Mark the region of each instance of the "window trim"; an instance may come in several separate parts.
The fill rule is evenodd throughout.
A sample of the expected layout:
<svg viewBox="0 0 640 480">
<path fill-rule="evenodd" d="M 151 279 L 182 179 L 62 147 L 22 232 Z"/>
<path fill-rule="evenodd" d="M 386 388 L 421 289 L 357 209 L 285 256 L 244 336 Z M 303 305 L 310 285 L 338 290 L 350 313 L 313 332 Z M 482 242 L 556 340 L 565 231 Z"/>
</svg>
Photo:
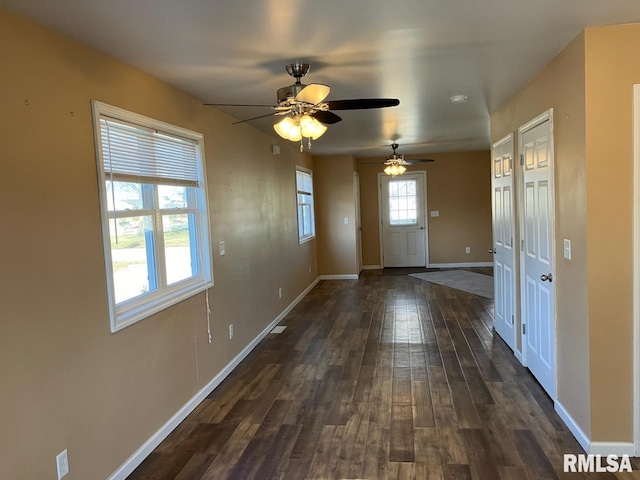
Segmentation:
<svg viewBox="0 0 640 480">
<path fill-rule="evenodd" d="M 294 175 L 296 198 L 296 219 L 298 240 L 299 246 L 316 238 L 315 211 L 315 195 L 313 189 L 313 170 L 295 164 L 295 177 Z M 301 205 L 298 200 L 298 196 L 301 191 L 298 188 L 297 172 L 305 173 L 311 176 L 312 190 L 311 192 L 302 192 L 303 194 L 310 194 L 311 198 L 312 226 L 312 234 L 304 236 L 300 236 L 300 221 L 299 210 Z"/>
<path fill-rule="evenodd" d="M 213 279 L 212 256 L 210 246 L 211 242 L 204 145 L 204 136 L 200 133 L 179 127 L 116 107 L 92 99 L 92 108 L 100 209 L 103 246 L 107 284 L 107 293 L 111 332 L 114 333 L 202 292 L 214 285 Z M 163 287 L 161 291 L 156 292 L 148 296 L 140 295 L 124 301 L 117 305 L 115 299 L 115 288 L 109 227 L 110 216 L 107 201 L 106 181 L 110 180 L 104 166 L 100 120 L 103 116 L 130 123 L 194 141 L 197 145 L 198 172 L 200 184 L 197 189 L 195 209 L 198 213 L 199 233 L 196 239 L 200 261 L 198 275 Z M 152 215 L 161 215 L 164 210 L 158 204 L 152 211 Z M 156 253 L 156 262 L 165 255 L 165 251 Z M 165 264 L 157 266 L 164 269 Z"/>
</svg>

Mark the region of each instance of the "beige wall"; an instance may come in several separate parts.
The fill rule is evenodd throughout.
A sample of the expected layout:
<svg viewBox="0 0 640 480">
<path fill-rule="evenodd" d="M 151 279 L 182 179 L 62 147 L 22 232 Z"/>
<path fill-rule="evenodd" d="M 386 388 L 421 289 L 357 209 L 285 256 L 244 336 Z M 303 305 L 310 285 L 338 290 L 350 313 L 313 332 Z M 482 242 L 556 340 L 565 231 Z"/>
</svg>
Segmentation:
<svg viewBox="0 0 640 480">
<path fill-rule="evenodd" d="M 359 274 L 357 266 L 355 208 L 354 175 L 354 159 L 350 154 L 340 156 L 315 156 L 313 173 L 316 213 L 316 231 L 318 266 L 318 275 L 352 275 Z M 344 218 L 348 218 L 348 224 L 344 223 Z"/>
<path fill-rule="evenodd" d="M 553 113 L 555 149 L 555 189 L 556 193 L 555 210 L 555 273 L 557 332 L 557 398 L 586 434 L 590 434 L 589 369 L 589 315 L 587 305 L 587 274 L 585 141 L 584 72 L 584 37 L 580 34 L 520 91 L 491 115 L 491 139 L 495 142 L 509 133 L 514 132 L 515 150 L 517 156 L 519 146 L 517 132 L 519 127 L 550 108 L 554 109 Z M 572 241 L 572 261 L 565 260 L 562 255 L 564 238 Z"/>
<path fill-rule="evenodd" d="M 632 441 L 633 435 L 633 248 L 633 130 L 632 123 L 633 101 L 633 83 L 640 83 L 640 58 L 637 53 L 640 42 L 640 24 L 586 29 L 585 33 L 586 45 L 586 142 L 587 184 L 589 294 L 591 370 L 592 436 L 593 441 Z"/>
<path fill-rule="evenodd" d="M 492 245 L 491 216 L 490 155 L 488 151 L 419 155 L 415 158 L 433 158 L 436 162 L 419 164 L 409 167 L 409 170 L 423 170 L 427 172 L 427 205 L 428 211 L 439 210 L 440 217 L 430 217 L 427 211 L 429 245 L 429 262 L 433 264 L 444 263 L 492 262 L 492 256 L 487 252 Z M 361 204 L 363 260 L 364 265 L 381 265 L 379 230 L 378 187 L 378 173 L 383 171 L 383 166 L 367 165 L 375 161 L 384 162 L 384 158 L 358 158 L 361 189 Z M 465 250 L 467 246 L 471 247 L 471 253 L 466 255 Z"/>
<path fill-rule="evenodd" d="M 2 310 L 0 321 L 0 454 L 3 478 L 40 479 L 55 478 L 55 455 L 68 448 L 72 480 L 105 479 L 289 305 L 316 278 L 314 242 L 297 245 L 294 164 L 312 167 L 311 156 L 297 152 L 295 146 L 260 133 L 248 125 L 230 126 L 232 119 L 184 94 L 103 55 L 0 9 L 0 168 L 0 200 L 2 204 L 0 247 L 0 303 Z M 204 295 L 198 295 L 115 334 L 110 334 L 109 325 L 90 99 L 94 99 L 205 134 L 205 142 L 213 246 L 225 239 L 227 255 L 214 257 L 215 286 L 211 291 L 213 344 L 207 344 Z M 270 152 L 271 143 L 281 143 L 282 154 L 274 157 Z M 228 341 L 227 325 L 235 323 L 235 339 Z M 279 301 L 277 288 L 283 287 L 283 298 Z"/>
</svg>

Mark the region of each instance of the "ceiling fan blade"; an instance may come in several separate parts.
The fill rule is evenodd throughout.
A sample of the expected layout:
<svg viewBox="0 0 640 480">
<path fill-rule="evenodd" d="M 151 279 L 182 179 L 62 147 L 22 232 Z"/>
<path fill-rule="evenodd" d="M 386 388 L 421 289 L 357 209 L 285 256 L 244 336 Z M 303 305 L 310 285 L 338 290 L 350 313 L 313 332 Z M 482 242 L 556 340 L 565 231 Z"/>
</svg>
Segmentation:
<svg viewBox="0 0 640 480">
<path fill-rule="evenodd" d="M 254 120 L 271 116 L 277 115 L 280 113 L 276 112 L 272 112 L 274 113 L 271 113 L 254 117 L 237 121 L 232 123 L 232 125 L 238 124 Z"/>
<path fill-rule="evenodd" d="M 341 117 L 329 111 L 318 111 L 310 115 L 316 119 L 320 122 L 328 125 L 337 123 L 343 120 Z"/>
<path fill-rule="evenodd" d="M 274 108 L 274 106 L 272 105 L 256 104 L 232 104 L 212 103 L 205 103 L 202 105 L 207 106 L 229 107 L 257 107 Z"/>
<path fill-rule="evenodd" d="M 409 165 L 426 162 L 435 162 L 435 160 L 433 159 L 405 159 L 405 161 L 404 162 Z"/>
<path fill-rule="evenodd" d="M 303 102 L 315 105 L 323 100 L 328 96 L 330 91 L 330 87 L 326 85 L 313 83 L 303 88 L 295 97 L 296 101 Z"/>
<path fill-rule="evenodd" d="M 400 103 L 398 99 L 384 98 L 372 98 L 370 99 L 358 99 L 342 100 L 328 101 L 327 103 L 330 110 L 348 110 L 367 109 L 382 108 L 396 106 Z"/>
</svg>

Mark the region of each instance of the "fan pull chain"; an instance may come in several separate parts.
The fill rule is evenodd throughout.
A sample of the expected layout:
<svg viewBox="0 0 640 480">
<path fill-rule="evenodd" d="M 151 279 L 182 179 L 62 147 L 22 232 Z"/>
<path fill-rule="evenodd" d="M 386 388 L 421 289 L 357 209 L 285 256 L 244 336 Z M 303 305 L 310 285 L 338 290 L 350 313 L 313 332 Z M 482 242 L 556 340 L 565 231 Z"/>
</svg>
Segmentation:
<svg viewBox="0 0 640 480">
<path fill-rule="evenodd" d="M 303 140 L 301 138 L 300 143 L 300 152 L 302 153 L 304 150 Z"/>
<path fill-rule="evenodd" d="M 310 151 L 311 147 L 311 137 L 309 137 L 308 140 L 308 148 Z"/>
</svg>

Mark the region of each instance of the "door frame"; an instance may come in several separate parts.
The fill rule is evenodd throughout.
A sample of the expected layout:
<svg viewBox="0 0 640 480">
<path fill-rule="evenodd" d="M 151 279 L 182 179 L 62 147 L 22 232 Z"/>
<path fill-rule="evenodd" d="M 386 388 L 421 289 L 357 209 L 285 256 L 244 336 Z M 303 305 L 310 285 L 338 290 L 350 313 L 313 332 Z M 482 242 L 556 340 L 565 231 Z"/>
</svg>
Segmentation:
<svg viewBox="0 0 640 480">
<path fill-rule="evenodd" d="M 493 215 L 495 212 L 495 194 L 493 190 L 494 170 L 494 163 L 493 152 L 498 148 L 511 141 L 511 161 L 513 162 L 512 169 L 513 208 L 512 215 L 513 220 L 511 233 L 515 242 L 520 239 L 516 235 L 516 223 L 515 218 L 518 213 L 518 200 L 517 193 L 515 193 L 517 180 L 516 178 L 518 161 L 515 158 L 515 153 L 514 136 L 512 132 L 497 141 L 492 146 L 491 154 L 492 206 L 492 227 L 493 243 L 492 248 L 495 248 L 495 233 L 493 221 Z M 522 361 L 521 347 L 518 351 L 517 332 L 521 330 L 520 313 L 516 300 L 518 296 L 517 280 L 520 268 L 516 256 L 516 243 L 512 250 L 512 256 L 514 273 L 512 277 L 512 283 L 511 287 L 512 295 L 514 320 L 513 331 L 513 346 L 514 355 Z M 495 274 L 495 255 L 493 262 L 494 266 L 494 276 Z"/>
<path fill-rule="evenodd" d="M 523 333 L 522 324 L 525 314 L 526 305 L 525 298 L 526 289 L 522 286 L 526 284 L 525 257 L 523 243 L 525 226 L 524 221 L 524 179 L 523 156 L 523 137 L 524 133 L 549 120 L 550 164 L 550 176 L 551 208 L 552 216 L 550 224 L 551 233 L 552 273 L 556 272 L 556 258 L 555 219 L 556 215 L 555 208 L 555 152 L 553 107 L 544 112 L 518 128 L 518 156 L 519 160 L 516 164 L 518 175 L 518 197 L 517 214 L 519 218 L 520 260 L 519 268 L 520 288 L 520 336 L 521 342 L 522 364 L 527 367 L 527 358 L 526 339 Z M 553 341 L 554 349 L 554 372 L 555 390 L 552 400 L 556 402 L 558 389 L 557 366 L 557 297 L 554 293 L 553 305 L 554 311 L 552 320 L 554 337 Z"/>
<path fill-rule="evenodd" d="M 357 274 L 359 275 L 363 269 L 362 258 L 362 239 L 361 216 L 360 191 L 360 180 L 358 171 L 353 173 L 354 179 L 354 187 L 355 215 L 356 251 L 356 264 Z"/>
<path fill-rule="evenodd" d="M 633 99 L 634 171 L 634 219 L 633 230 L 634 240 L 633 255 L 634 273 L 633 306 L 634 328 L 633 338 L 634 346 L 634 366 L 633 370 L 634 400 L 634 439 L 636 455 L 640 456 L 640 84 L 635 84 Z"/>
<path fill-rule="evenodd" d="M 428 219 L 427 180 L 427 170 L 409 170 L 405 173 L 410 175 L 419 174 L 423 174 L 424 204 L 424 221 L 425 243 L 425 267 L 429 268 L 430 264 L 429 257 L 429 232 Z M 383 225 L 382 198 L 382 179 L 388 176 L 388 175 L 382 172 L 378 172 L 378 214 L 380 257 L 380 262 L 383 269 L 385 268 L 384 261 Z"/>
</svg>

